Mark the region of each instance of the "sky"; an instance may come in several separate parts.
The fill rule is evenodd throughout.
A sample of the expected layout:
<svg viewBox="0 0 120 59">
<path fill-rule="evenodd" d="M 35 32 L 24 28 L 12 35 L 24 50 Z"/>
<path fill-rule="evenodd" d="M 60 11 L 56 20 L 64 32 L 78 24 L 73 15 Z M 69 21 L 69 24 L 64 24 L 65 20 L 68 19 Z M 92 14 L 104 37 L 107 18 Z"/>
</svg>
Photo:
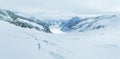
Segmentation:
<svg viewBox="0 0 120 59">
<path fill-rule="evenodd" d="M 57 15 L 74 15 L 72 14 L 77 15 L 88 15 L 103 14 L 111 14 L 120 13 L 120 0 L 0 0 L 0 8 L 4 9 L 8 9 L 22 12 L 34 14 L 47 14 L 52 16 Z"/>
</svg>

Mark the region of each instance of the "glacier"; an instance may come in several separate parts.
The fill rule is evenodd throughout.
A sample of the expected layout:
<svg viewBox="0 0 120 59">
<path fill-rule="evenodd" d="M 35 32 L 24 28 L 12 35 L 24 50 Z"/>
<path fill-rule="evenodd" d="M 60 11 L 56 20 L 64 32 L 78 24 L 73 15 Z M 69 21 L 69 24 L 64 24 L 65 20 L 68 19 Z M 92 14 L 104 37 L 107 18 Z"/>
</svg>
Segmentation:
<svg viewBox="0 0 120 59">
<path fill-rule="evenodd" d="M 120 59 L 120 36 L 119 38 L 120 32 L 120 25 L 119 27 L 120 21 L 120 15 L 105 15 L 92 17 L 84 18 L 77 17 L 73 17 L 69 20 L 45 20 L 45 21 L 40 19 L 23 16 L 8 10 L 0 10 L 0 59 Z"/>
</svg>

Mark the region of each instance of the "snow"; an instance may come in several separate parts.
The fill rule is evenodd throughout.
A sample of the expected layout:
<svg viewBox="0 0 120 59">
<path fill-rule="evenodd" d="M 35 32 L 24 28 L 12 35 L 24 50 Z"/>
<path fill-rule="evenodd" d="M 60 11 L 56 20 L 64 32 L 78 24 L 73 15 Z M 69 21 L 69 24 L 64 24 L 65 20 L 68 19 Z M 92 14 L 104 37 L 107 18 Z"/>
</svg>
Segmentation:
<svg viewBox="0 0 120 59">
<path fill-rule="evenodd" d="M 51 28 L 51 31 L 55 34 L 64 34 L 66 32 L 63 32 L 59 29 L 61 28 Z"/>
<path fill-rule="evenodd" d="M 113 26 L 109 26 L 103 29 L 96 30 L 92 31 L 84 32 L 73 32 L 65 33 L 59 30 L 61 29 L 53 27 L 51 29 L 52 33 L 53 32 L 52 34 L 43 32 L 42 31 L 38 31 L 34 29 L 24 28 L 19 27 L 9 23 L 2 21 L 0 21 L 0 59 L 120 59 L 120 36 L 119 38 L 120 32 L 120 26 L 119 28 L 120 21 L 118 20 L 119 18 L 116 20 L 110 20 L 113 22 L 109 23 Z"/>
<path fill-rule="evenodd" d="M 35 37 L 31 37 L 31 36 L 27 34 L 27 31 L 31 29 L 27 29 L 25 30 L 19 27 L 14 26 L 8 23 L 2 22 L 0 20 L 0 28 L 1 26 L 0 33 L 1 33 L 0 36 L 0 59 L 37 59 L 41 58 L 46 59 L 46 58 L 45 56 L 49 57 L 48 58 L 52 57 L 50 56 L 45 55 L 46 54 L 45 53 L 41 51 L 40 53 L 37 47 L 37 43 L 34 38 Z"/>
</svg>

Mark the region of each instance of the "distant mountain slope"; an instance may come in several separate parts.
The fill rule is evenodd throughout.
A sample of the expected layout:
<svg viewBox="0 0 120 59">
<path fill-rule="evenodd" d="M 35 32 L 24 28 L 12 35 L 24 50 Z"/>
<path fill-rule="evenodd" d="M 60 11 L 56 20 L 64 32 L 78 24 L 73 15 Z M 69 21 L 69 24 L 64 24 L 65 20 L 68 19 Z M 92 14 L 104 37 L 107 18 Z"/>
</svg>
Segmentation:
<svg viewBox="0 0 120 59">
<path fill-rule="evenodd" d="M 109 23 L 111 23 L 113 19 L 113 22 L 115 20 L 119 20 L 120 16 L 116 15 L 104 15 L 102 16 L 92 17 L 81 19 L 78 17 L 74 17 L 71 19 L 67 21 L 62 23 L 61 25 L 61 27 L 62 25 L 61 30 L 65 32 L 69 32 L 73 31 L 82 32 L 91 30 L 95 30 L 100 29 L 106 27 L 110 25 Z"/>
<path fill-rule="evenodd" d="M 70 20 L 62 22 L 60 26 L 61 26 L 61 30 L 63 31 L 67 31 L 71 30 L 71 26 L 72 27 L 79 23 L 81 20 L 79 17 L 74 17 L 70 19 Z"/>
<path fill-rule="evenodd" d="M 33 19 L 27 18 L 23 16 L 20 16 L 11 11 L 7 10 L 5 10 L 1 9 L 0 12 L 0 20 L 2 20 L 8 22 L 17 26 L 19 26 L 25 28 L 33 28 L 39 31 L 44 31 L 48 33 L 51 33 L 50 29 L 48 28 L 47 23 L 43 22 L 38 19 Z"/>
</svg>

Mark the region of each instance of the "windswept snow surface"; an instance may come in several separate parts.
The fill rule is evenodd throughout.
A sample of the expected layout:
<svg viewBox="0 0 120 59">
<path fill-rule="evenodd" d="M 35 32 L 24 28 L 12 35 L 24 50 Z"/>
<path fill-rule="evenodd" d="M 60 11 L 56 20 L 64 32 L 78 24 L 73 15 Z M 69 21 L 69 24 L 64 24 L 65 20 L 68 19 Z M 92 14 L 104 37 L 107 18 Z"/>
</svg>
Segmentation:
<svg viewBox="0 0 120 59">
<path fill-rule="evenodd" d="M 111 26 L 109 26 L 103 29 L 93 30 L 95 31 L 80 32 L 72 32 L 66 33 L 62 32 L 58 29 L 53 28 L 51 29 L 53 33 L 52 34 L 39 31 L 35 30 L 36 29 L 22 28 L 3 21 L 0 21 L 0 59 L 120 59 L 120 25 L 119 27 L 120 21 L 112 21 Z"/>
</svg>

